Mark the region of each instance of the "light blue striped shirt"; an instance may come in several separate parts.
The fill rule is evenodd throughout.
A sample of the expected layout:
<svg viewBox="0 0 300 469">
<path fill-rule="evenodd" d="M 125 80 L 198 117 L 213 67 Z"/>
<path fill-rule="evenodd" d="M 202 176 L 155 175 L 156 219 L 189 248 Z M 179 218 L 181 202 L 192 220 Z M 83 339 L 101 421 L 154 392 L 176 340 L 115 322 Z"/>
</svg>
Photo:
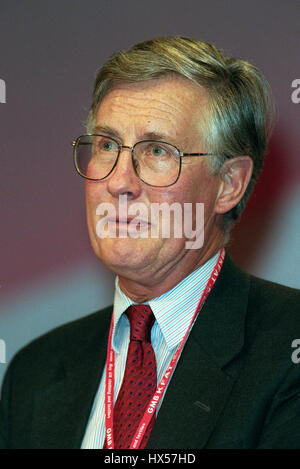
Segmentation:
<svg viewBox="0 0 300 469">
<path fill-rule="evenodd" d="M 151 341 L 156 358 L 157 368 L 157 379 L 159 384 L 188 328 L 200 299 L 219 256 L 219 251 L 216 255 L 170 290 L 159 297 L 153 299 L 148 302 L 155 316 L 155 321 L 151 333 Z M 118 284 L 118 277 L 116 277 L 114 304 L 114 326 L 112 338 L 112 344 L 115 354 L 115 378 L 114 399 L 115 403 L 121 385 L 125 369 L 130 330 L 129 320 L 124 312 L 129 306 L 135 303 L 123 293 Z M 105 369 L 104 369 L 99 388 L 95 398 L 81 448 L 86 449 L 98 449 L 103 447 L 105 439 Z M 161 405 L 163 398 L 159 404 Z"/>
</svg>

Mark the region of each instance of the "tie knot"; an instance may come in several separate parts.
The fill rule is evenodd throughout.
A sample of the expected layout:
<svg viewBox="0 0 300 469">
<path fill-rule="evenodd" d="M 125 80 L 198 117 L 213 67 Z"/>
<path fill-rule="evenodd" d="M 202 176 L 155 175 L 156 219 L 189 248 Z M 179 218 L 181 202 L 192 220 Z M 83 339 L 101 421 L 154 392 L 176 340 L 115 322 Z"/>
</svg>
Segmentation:
<svg viewBox="0 0 300 469">
<path fill-rule="evenodd" d="M 155 319 L 152 311 L 150 307 L 146 305 L 142 304 L 143 305 L 132 305 L 126 310 L 126 314 L 130 322 L 130 340 L 135 340 L 151 342 L 151 338 L 150 333 Z"/>
</svg>

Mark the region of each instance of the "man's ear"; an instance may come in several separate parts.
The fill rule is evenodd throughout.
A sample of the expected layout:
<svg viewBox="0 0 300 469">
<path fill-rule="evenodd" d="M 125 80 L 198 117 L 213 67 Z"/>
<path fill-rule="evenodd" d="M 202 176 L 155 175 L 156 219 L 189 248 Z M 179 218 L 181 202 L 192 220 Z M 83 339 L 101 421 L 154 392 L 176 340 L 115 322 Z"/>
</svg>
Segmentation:
<svg viewBox="0 0 300 469">
<path fill-rule="evenodd" d="M 238 204 L 242 198 L 250 181 L 253 170 L 253 160 L 248 156 L 241 156 L 225 161 L 220 173 L 220 188 L 215 207 L 215 212 L 221 214 L 226 213 Z"/>
</svg>

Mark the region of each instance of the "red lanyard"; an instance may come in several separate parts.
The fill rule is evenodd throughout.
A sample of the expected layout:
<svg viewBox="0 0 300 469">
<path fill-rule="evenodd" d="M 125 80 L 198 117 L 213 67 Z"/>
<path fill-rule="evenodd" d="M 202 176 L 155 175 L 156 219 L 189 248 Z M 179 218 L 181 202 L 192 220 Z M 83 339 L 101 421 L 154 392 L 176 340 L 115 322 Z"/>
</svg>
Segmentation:
<svg viewBox="0 0 300 469">
<path fill-rule="evenodd" d="M 222 248 L 215 266 L 199 302 L 189 326 L 168 367 L 154 394 L 149 403 L 131 443 L 130 449 L 138 449 L 148 425 L 157 406 L 162 397 L 173 372 L 194 322 L 199 312 L 207 298 L 215 283 L 221 270 L 225 256 L 225 249 Z M 115 368 L 114 352 L 112 346 L 113 317 L 112 315 L 107 353 L 106 377 L 105 394 L 106 437 L 107 449 L 114 449 L 113 428 L 113 408 L 114 386 L 114 366 Z"/>
</svg>

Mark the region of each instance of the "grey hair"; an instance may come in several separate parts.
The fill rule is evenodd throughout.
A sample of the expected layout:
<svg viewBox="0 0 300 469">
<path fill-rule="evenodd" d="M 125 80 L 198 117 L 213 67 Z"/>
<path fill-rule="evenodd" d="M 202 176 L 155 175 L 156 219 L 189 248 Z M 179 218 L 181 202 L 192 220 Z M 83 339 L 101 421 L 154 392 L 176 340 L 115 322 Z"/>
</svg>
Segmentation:
<svg viewBox="0 0 300 469">
<path fill-rule="evenodd" d="M 117 84 L 124 82 L 139 82 L 170 75 L 175 73 L 188 79 L 197 85 L 203 87 L 209 94 L 209 104 L 201 126 L 201 132 L 206 151 L 217 156 L 211 159 L 211 172 L 217 174 L 226 159 L 244 155 L 250 156 L 253 162 L 253 174 L 244 196 L 237 205 L 224 215 L 224 232 L 228 232 L 243 210 L 263 167 L 263 162 L 271 133 L 275 108 L 269 84 L 261 72 L 247 61 L 224 56 L 214 45 L 185 37 L 163 37 L 142 42 L 135 45 L 127 51 L 120 51 L 107 60 L 96 76 L 92 102 L 87 121 L 87 131 L 92 134 L 98 107 L 105 94 Z"/>
</svg>

